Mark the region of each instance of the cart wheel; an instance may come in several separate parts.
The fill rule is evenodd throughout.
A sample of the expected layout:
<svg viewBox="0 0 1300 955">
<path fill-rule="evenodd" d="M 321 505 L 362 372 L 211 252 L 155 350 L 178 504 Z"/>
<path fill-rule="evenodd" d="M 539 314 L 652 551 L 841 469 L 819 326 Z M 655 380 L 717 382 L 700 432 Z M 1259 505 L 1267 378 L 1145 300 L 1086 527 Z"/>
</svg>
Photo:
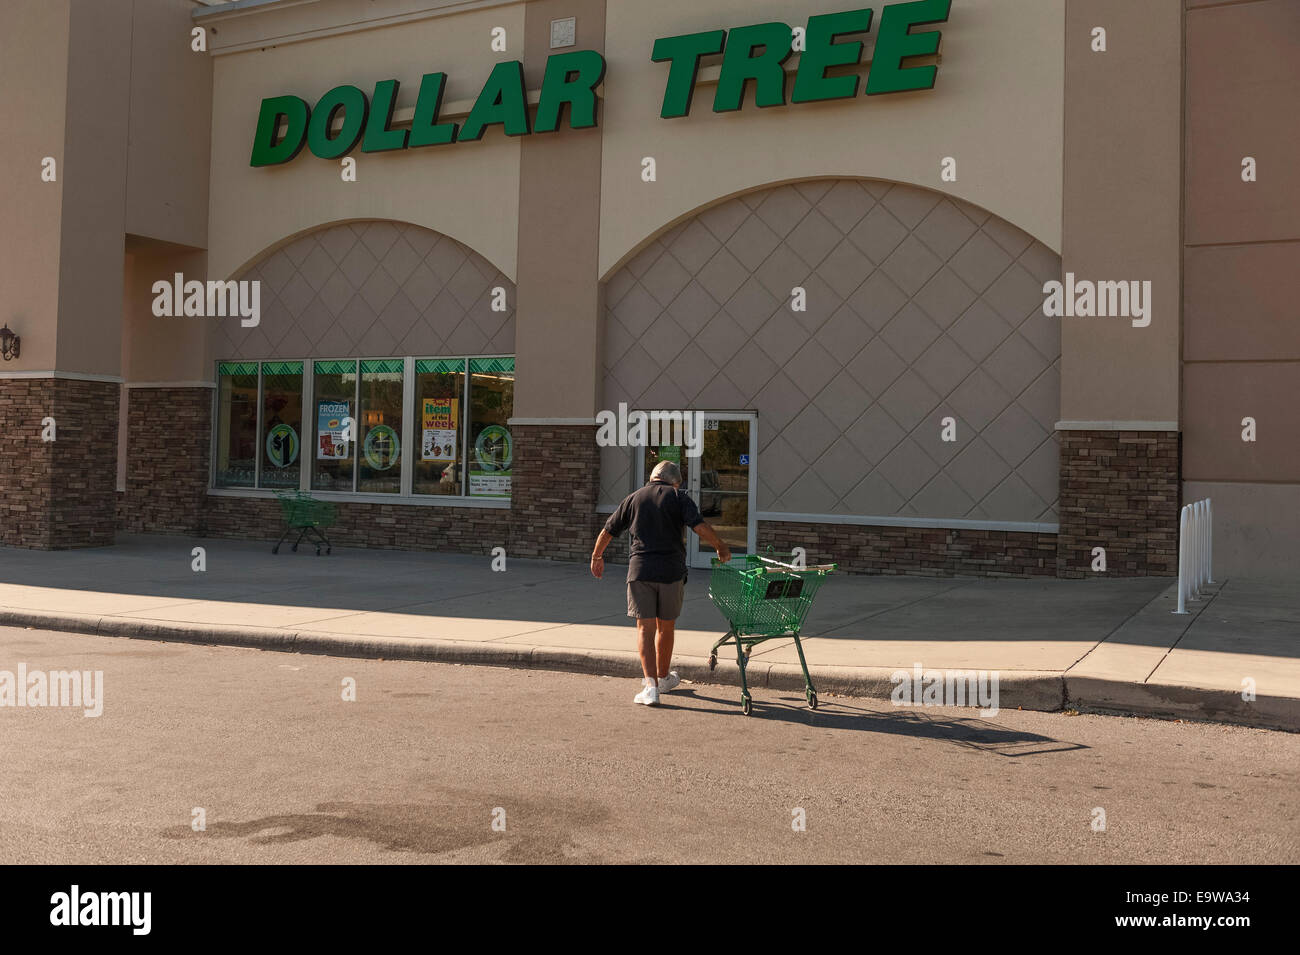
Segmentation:
<svg viewBox="0 0 1300 955">
<path fill-rule="evenodd" d="M 295 544 L 291 546 L 291 550 L 296 553 L 298 549 L 298 546 L 296 542 Z"/>
<path fill-rule="evenodd" d="M 741 701 L 742 711 L 745 716 L 750 716 L 752 712 L 752 699 L 747 695 L 743 695 Z"/>
<path fill-rule="evenodd" d="M 272 552 L 274 556 L 274 554 L 278 554 L 278 549 L 279 545 L 278 544 L 274 546 L 273 547 Z"/>
<path fill-rule="evenodd" d="M 752 645 L 747 645 L 744 649 L 745 656 L 747 660 L 749 659 L 752 651 Z"/>
<path fill-rule="evenodd" d="M 327 546 L 326 550 L 326 554 L 327 556 L 331 554 L 332 550 L 332 548 Z"/>
<path fill-rule="evenodd" d="M 806 694 L 809 706 L 813 711 L 818 708 L 818 698 L 815 692 L 810 691 Z"/>
<path fill-rule="evenodd" d="M 711 671 L 715 669 L 717 664 L 717 657 L 716 652 L 712 652 L 709 657 L 708 662 L 709 668 Z"/>
<path fill-rule="evenodd" d="M 315 552 L 316 556 L 320 556 L 321 555 L 321 551 L 319 547 L 317 547 Z"/>
</svg>

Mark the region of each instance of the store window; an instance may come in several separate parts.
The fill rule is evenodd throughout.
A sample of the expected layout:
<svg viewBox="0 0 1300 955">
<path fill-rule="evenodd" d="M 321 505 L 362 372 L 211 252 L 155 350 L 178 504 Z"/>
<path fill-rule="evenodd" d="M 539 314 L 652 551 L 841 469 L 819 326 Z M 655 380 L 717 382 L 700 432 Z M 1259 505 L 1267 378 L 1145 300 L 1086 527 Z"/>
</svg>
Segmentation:
<svg viewBox="0 0 1300 955">
<path fill-rule="evenodd" d="M 258 366 L 257 362 L 222 362 L 218 369 L 218 415 L 214 481 L 216 487 L 254 487 L 256 482 Z M 167 435 L 159 435 L 158 440 L 165 442 Z"/>
<path fill-rule="evenodd" d="M 462 428 L 464 381 L 466 363 L 464 359 L 418 359 L 415 364 L 415 409 L 420 447 L 419 457 L 413 463 L 412 491 L 416 494 L 435 495 L 460 495 L 464 493 L 463 443 L 464 433 Z"/>
<path fill-rule="evenodd" d="M 404 360 L 398 359 L 361 360 L 359 437 L 361 455 L 359 461 L 358 491 L 368 493 L 401 493 L 401 451 L 402 403 L 404 379 Z"/>
<path fill-rule="evenodd" d="M 300 487 L 300 470 L 303 457 L 302 438 L 303 361 L 291 362 L 266 362 L 262 364 L 262 413 L 261 434 L 258 444 L 261 460 L 259 487 L 272 489 L 295 488 Z"/>
<path fill-rule="evenodd" d="M 488 358 L 469 360 L 470 383 L 469 388 L 470 418 L 468 428 L 468 492 L 471 497 L 510 498 L 514 443 L 507 423 L 513 413 L 514 358 Z"/>
<path fill-rule="evenodd" d="M 304 484 L 317 491 L 510 499 L 514 448 L 508 422 L 513 412 L 514 357 L 478 358 L 450 357 L 415 359 L 409 380 L 405 358 L 219 363 L 213 485 L 218 488 L 298 489 Z"/>
<path fill-rule="evenodd" d="M 332 491 L 354 491 L 354 474 L 356 458 L 357 361 L 315 361 L 314 366 L 313 390 L 314 412 L 314 462 L 311 485 L 313 489 Z"/>
</svg>

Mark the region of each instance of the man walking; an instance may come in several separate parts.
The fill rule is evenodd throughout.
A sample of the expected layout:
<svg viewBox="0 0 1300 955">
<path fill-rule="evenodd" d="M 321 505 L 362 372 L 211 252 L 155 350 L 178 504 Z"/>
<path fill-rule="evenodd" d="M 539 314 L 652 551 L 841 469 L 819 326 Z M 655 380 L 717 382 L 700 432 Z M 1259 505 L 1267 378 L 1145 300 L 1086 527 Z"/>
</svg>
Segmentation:
<svg viewBox="0 0 1300 955">
<path fill-rule="evenodd" d="M 604 567 L 603 553 L 613 539 L 630 528 L 631 534 L 627 580 L 628 615 L 636 619 L 639 638 L 639 651 L 644 676 L 642 689 L 633 702 L 651 706 L 658 705 L 660 693 L 667 693 L 681 683 L 678 674 L 670 669 L 676 619 L 681 612 L 687 568 L 683 528 L 689 528 L 717 551 L 720 561 L 730 561 L 730 550 L 701 515 L 695 502 L 680 488 L 682 477 L 678 464 L 664 460 L 655 466 L 648 484 L 627 497 L 607 521 L 596 542 L 591 559 L 591 573 L 597 578 L 603 577 Z"/>
</svg>

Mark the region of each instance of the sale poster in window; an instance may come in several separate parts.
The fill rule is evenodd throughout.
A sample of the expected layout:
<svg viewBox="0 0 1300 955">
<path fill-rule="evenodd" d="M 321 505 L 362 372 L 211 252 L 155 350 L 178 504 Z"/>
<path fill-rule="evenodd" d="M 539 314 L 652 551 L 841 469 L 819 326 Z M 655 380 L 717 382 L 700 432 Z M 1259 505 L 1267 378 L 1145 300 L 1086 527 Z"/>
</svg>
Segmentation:
<svg viewBox="0 0 1300 955">
<path fill-rule="evenodd" d="M 347 439 L 347 426 L 351 423 L 350 412 L 350 401 L 318 401 L 317 448 L 317 460 L 336 460 L 349 457 L 349 443 Z"/>
<path fill-rule="evenodd" d="M 457 398 L 425 398 L 422 402 L 422 437 L 421 460 L 443 463 L 453 463 L 457 457 L 458 403 Z"/>
</svg>

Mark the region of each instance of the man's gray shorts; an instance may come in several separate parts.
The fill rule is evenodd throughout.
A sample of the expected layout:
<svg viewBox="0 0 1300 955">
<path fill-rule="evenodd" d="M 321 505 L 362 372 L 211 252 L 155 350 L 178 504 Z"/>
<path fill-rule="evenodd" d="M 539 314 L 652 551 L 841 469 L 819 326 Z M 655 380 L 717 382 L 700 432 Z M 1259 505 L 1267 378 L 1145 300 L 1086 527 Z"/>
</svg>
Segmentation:
<svg viewBox="0 0 1300 955">
<path fill-rule="evenodd" d="M 673 582 L 631 581 L 627 582 L 628 616 L 639 619 L 656 618 L 664 620 L 675 620 L 680 614 L 683 603 L 685 578 Z"/>
</svg>

